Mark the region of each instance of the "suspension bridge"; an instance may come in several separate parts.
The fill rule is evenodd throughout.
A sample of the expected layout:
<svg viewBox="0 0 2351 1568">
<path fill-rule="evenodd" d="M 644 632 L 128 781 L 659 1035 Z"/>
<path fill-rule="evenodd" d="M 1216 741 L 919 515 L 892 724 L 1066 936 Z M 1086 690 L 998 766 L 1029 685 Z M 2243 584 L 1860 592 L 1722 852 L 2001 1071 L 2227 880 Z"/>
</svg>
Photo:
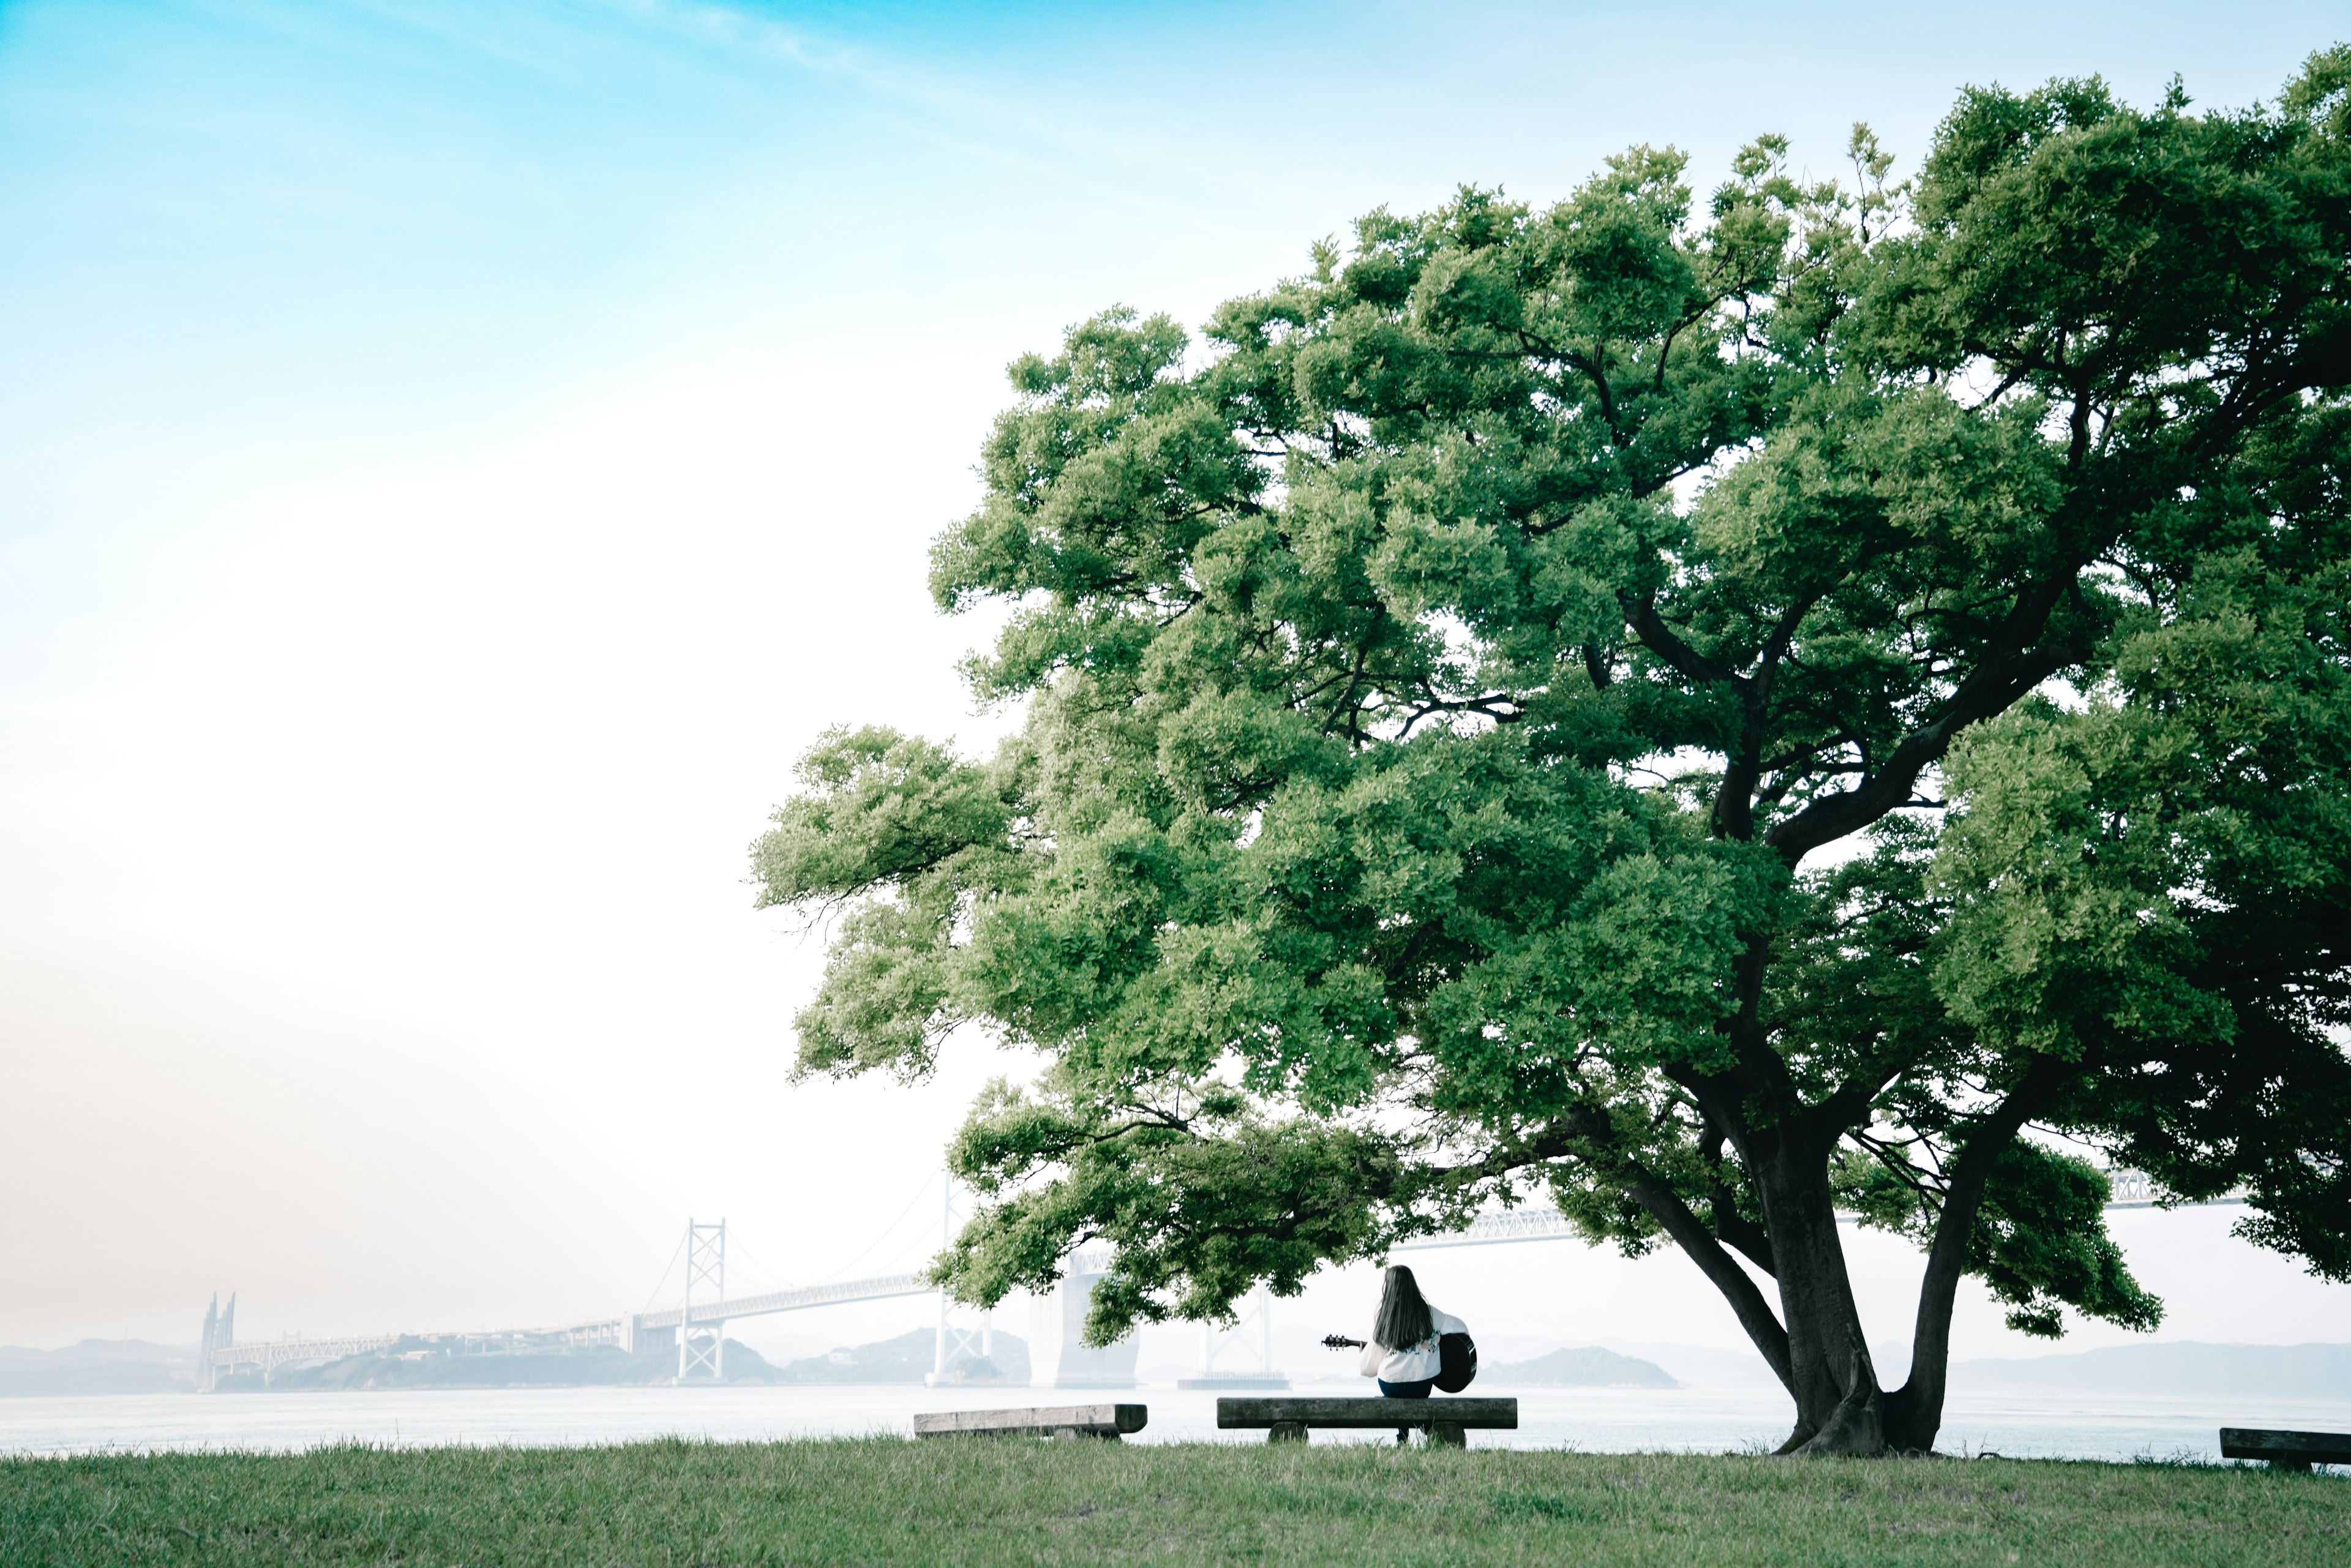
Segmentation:
<svg viewBox="0 0 2351 1568">
<path fill-rule="evenodd" d="M 727 1324 L 769 1315 L 902 1297 L 934 1295 L 940 1310 L 933 1378 L 944 1378 L 957 1360 L 968 1355 L 987 1359 L 993 1354 L 993 1315 L 982 1314 L 977 1327 L 955 1322 L 946 1293 L 918 1273 L 898 1272 L 733 1294 L 727 1293 L 727 1222 L 688 1220 L 683 1241 L 684 1287 L 676 1306 L 574 1322 L 481 1331 L 303 1336 L 240 1342 L 235 1333 L 236 1296 L 208 1305 L 201 1330 L 195 1382 L 199 1391 L 215 1391 L 224 1379 L 257 1372 L 266 1385 L 279 1369 L 389 1353 L 410 1356 L 543 1354 L 610 1348 L 632 1357 L 674 1349 L 678 1384 L 723 1381 Z M 1109 1268 L 1108 1252 L 1092 1248 L 1067 1259 L 1061 1281 L 1033 1320 L 1040 1344 L 1031 1344 L 1032 1381 L 1056 1387 L 1132 1387 L 1134 1346 L 1092 1347 L 1082 1343 L 1082 1322 L 1093 1285 Z M 942 1191 L 940 1247 L 948 1244 L 957 1218 L 951 1182 Z"/>
<path fill-rule="evenodd" d="M 698 1301 L 691 1290 L 677 1307 L 558 1324 L 493 1330 L 402 1334 L 382 1333 L 238 1342 L 235 1336 L 235 1295 L 225 1309 L 208 1309 L 200 1343 L 199 1386 L 211 1389 L 223 1375 L 258 1370 L 266 1378 L 280 1367 L 382 1352 L 401 1343 L 427 1354 L 508 1354 L 610 1347 L 632 1355 L 645 1349 L 675 1344 L 680 1381 L 723 1377 L 724 1332 L 728 1322 L 845 1303 L 935 1293 L 938 1289 L 916 1274 L 901 1273 L 731 1297 L 723 1293 L 724 1221 L 707 1225 L 691 1222 L 690 1249 L 709 1266 L 701 1278 L 711 1289 Z"/>
<path fill-rule="evenodd" d="M 689 1220 L 682 1245 L 685 1264 L 684 1289 L 677 1306 L 551 1325 L 417 1334 L 384 1333 L 237 1341 L 235 1331 L 236 1298 L 207 1307 L 199 1343 L 196 1384 L 200 1392 L 215 1389 L 223 1378 L 256 1371 L 266 1383 L 277 1369 L 392 1351 L 413 1355 L 546 1353 L 610 1347 L 631 1355 L 674 1347 L 679 1384 L 723 1380 L 726 1324 L 758 1317 L 892 1298 L 935 1294 L 940 1311 L 933 1377 L 943 1377 L 960 1355 L 992 1355 L 993 1318 L 983 1316 L 977 1328 L 954 1324 L 946 1294 L 919 1273 L 892 1273 L 735 1295 L 726 1294 L 727 1224 Z M 1108 1252 L 1091 1248 L 1071 1257 L 1052 1297 L 1040 1302 L 1030 1352 L 1033 1385 L 1047 1387 L 1132 1387 L 1135 1342 L 1102 1348 L 1082 1344 L 1081 1327 L 1093 1285 L 1111 1267 Z M 1271 1364 L 1270 1299 L 1260 1286 L 1234 1333 L 1222 1336 L 1204 1323 L 1200 1372 L 1181 1385 L 1197 1387 L 1287 1386 Z M 1576 1236 L 1566 1218 L 1552 1208 L 1489 1210 L 1460 1231 L 1401 1241 L 1398 1251 L 1558 1240 Z M 2165 1197 L 2140 1172 L 2113 1171 L 2108 1209 L 2147 1208 L 2163 1204 Z M 1257 1368 L 1219 1371 L 1216 1358 L 1233 1338 L 1255 1340 Z M 954 1216 L 951 1189 L 942 1207 L 942 1248 L 951 1236 Z M 2204 1204 L 2241 1203 L 2240 1190 Z"/>
</svg>

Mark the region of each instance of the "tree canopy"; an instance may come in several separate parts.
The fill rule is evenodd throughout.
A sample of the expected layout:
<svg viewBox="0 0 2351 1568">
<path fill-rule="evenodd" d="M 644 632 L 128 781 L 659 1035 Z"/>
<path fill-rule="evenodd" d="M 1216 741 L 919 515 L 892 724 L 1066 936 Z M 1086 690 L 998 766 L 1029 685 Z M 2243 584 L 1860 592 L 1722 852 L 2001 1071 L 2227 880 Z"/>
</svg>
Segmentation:
<svg viewBox="0 0 2351 1568">
<path fill-rule="evenodd" d="M 2234 112 L 2126 106 L 2096 79 L 1962 94 L 1913 181 L 1858 127 L 1847 182 L 1800 183 L 1782 138 L 1761 138 L 1701 205 L 1678 152 L 1636 146 L 1548 208 L 1474 188 L 1420 217 L 1373 212 L 1298 277 L 1218 308 L 1197 343 L 1169 319 L 1111 309 L 1010 368 L 1017 398 L 984 445 L 985 501 L 934 549 L 936 601 L 1016 607 L 967 677 L 983 701 L 1027 705 L 1019 732 L 985 760 L 877 727 L 828 735 L 753 853 L 760 899 L 837 916 L 827 979 L 797 1022 L 804 1072 L 925 1074 L 947 1035 L 974 1023 L 1041 1053 L 1035 1082 L 990 1088 L 952 1148 L 953 1168 L 991 1199 L 937 1266 L 971 1300 L 1047 1284 L 1079 1242 L 1115 1246 L 1090 1326 L 1223 1315 L 1241 1292 L 1458 1226 L 1491 1204 L 1543 1201 L 1631 1253 L 1677 1244 L 1721 1291 L 1796 1402 L 1792 1448 L 1863 1452 L 1932 1446 L 1957 1282 L 1978 1277 L 2028 1333 L 2058 1333 L 2067 1311 L 2145 1328 L 2161 1314 L 2104 1230 L 2102 1155 L 2189 1199 L 2245 1187 L 2243 1235 L 2351 1280 L 2351 47 L 2316 55 L 2275 103 Z M 1916 1239 L 1928 1254 L 1908 1382 L 1885 1389 L 1869 1361 L 1837 1234 L 1836 1209 Z"/>
</svg>

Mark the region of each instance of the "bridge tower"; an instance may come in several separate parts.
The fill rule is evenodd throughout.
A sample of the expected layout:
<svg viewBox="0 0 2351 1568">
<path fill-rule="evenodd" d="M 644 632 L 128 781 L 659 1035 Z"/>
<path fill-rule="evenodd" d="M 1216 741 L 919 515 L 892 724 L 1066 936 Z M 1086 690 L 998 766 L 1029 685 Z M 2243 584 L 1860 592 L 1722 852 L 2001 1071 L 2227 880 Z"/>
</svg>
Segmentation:
<svg viewBox="0 0 2351 1568">
<path fill-rule="evenodd" d="M 1197 1374 L 1176 1380 L 1178 1389 L 1286 1389 L 1290 1385 L 1286 1375 L 1273 1367 L 1271 1338 L 1271 1301 L 1269 1288 L 1260 1282 L 1248 1312 L 1240 1315 L 1228 1337 L 1240 1338 L 1246 1334 L 1256 1339 L 1255 1370 L 1218 1369 L 1215 1359 L 1228 1335 L 1220 1333 L 1212 1323 L 1202 1322 L 1201 1359 Z M 1247 1342 L 1243 1337 L 1242 1348 L 1246 1353 Z"/>
<path fill-rule="evenodd" d="M 225 1312 L 220 1307 L 216 1291 L 207 1307 L 199 1340 L 199 1351 L 194 1375 L 194 1385 L 197 1392 L 211 1392 L 216 1387 L 218 1375 L 214 1354 L 235 1344 L 234 1321 L 236 1297 L 232 1293 Z"/>
<path fill-rule="evenodd" d="M 213 1357 L 218 1330 L 219 1304 L 216 1292 L 208 1304 L 202 1326 L 194 1378 L 194 1385 L 197 1392 L 212 1392 L 214 1385 Z"/>
<path fill-rule="evenodd" d="M 679 1367 L 677 1376 L 680 1384 L 697 1377 L 723 1379 L 724 1320 L 718 1318 L 698 1325 L 692 1315 L 697 1296 L 715 1305 L 725 1299 L 726 1222 L 698 1223 L 690 1218 L 685 1246 L 686 1259 L 684 1296 L 678 1332 Z"/>
<path fill-rule="evenodd" d="M 944 1287 L 938 1292 L 938 1324 L 935 1345 L 934 1371 L 925 1376 L 925 1386 L 937 1386 L 946 1382 L 951 1364 L 967 1355 L 976 1354 L 979 1359 L 993 1362 L 993 1310 L 983 1308 L 977 1330 L 953 1326 L 950 1315 L 951 1302 Z M 962 1218 L 955 1203 L 954 1178 L 950 1171 L 943 1174 L 942 1253 L 953 1245 L 956 1219 Z"/>
</svg>

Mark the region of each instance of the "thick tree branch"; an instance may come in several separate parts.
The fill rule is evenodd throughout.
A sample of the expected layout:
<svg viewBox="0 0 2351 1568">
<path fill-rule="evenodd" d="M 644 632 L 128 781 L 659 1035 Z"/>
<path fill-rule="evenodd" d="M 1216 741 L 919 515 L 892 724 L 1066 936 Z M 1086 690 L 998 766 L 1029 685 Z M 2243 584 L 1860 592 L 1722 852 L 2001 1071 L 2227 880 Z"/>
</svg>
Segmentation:
<svg viewBox="0 0 2351 1568">
<path fill-rule="evenodd" d="M 1769 1275 L 1777 1276 L 1776 1257 L 1767 1230 L 1738 1211 L 1737 1196 L 1724 1174 L 1722 1153 L 1727 1134 L 1708 1118 L 1701 1152 L 1708 1168 L 1708 1199 L 1714 1233 L 1727 1244 L 1732 1246 Z"/>
<path fill-rule="evenodd" d="M 1946 1385 L 1949 1330 L 1958 1284 L 1964 1271 L 1969 1246 L 1991 1167 L 2027 1121 L 2053 1097 L 2070 1073 L 2070 1065 L 2047 1055 L 2036 1055 L 2019 1082 L 1970 1135 L 1948 1174 L 1942 1210 L 1936 1226 L 1920 1289 L 1911 1371 L 1904 1387 L 1889 1396 L 1889 1441 L 1898 1448 L 1927 1447 L 1939 1424 Z M 1913 1440 L 1903 1434 L 1923 1432 L 1923 1440 Z"/>
<path fill-rule="evenodd" d="M 1714 1231 L 1726 1244 L 1737 1249 L 1768 1275 L 1777 1276 L 1776 1256 L 1766 1228 L 1737 1213 L 1734 1197 L 1728 1187 L 1718 1187 L 1708 1197 Z"/>
<path fill-rule="evenodd" d="M 2069 570 L 2050 579 L 2021 597 L 2001 628 L 1982 664 L 1948 699 L 1933 719 L 1904 737 L 1878 771 L 1851 789 L 1814 800 L 1804 810 L 1768 830 L 1763 839 L 1792 867 L 1813 850 L 1858 831 L 1912 800 L 1917 777 L 1947 753 L 1953 739 L 1966 727 L 2004 711 L 2053 674 L 2083 660 L 2084 651 L 2071 646 L 2032 647 L 2054 609 L 2075 581 L 2076 571 Z"/>
<path fill-rule="evenodd" d="M 1833 1139 L 1865 1123 L 1876 1096 L 1912 1064 L 1904 1059 L 1877 1059 L 1866 1061 L 1811 1112 L 1821 1136 Z"/>
<path fill-rule="evenodd" d="M 1729 683 L 1744 686 L 1746 679 L 1727 664 L 1692 647 L 1668 626 L 1656 610 L 1654 594 L 1625 606 L 1627 623 L 1645 646 L 1671 667 L 1687 678 L 1706 684 Z"/>
<path fill-rule="evenodd" d="M 1669 1065 L 1663 1069 L 1667 1077 L 1688 1092 L 1697 1103 L 1707 1122 L 1727 1138 L 1742 1161 L 1752 1166 L 1758 1153 L 1745 1112 L 1742 1087 L 1727 1075 L 1696 1073 L 1686 1068 Z"/>
<path fill-rule="evenodd" d="M 1789 1337 L 1758 1286 L 1691 1210 L 1668 1189 L 1644 1172 L 1630 1180 L 1625 1190 L 1651 1215 L 1728 1300 L 1743 1328 L 1780 1380 L 1794 1393 Z"/>
<path fill-rule="evenodd" d="M 1809 596 L 1790 606 L 1773 628 L 1760 656 L 1755 674 L 1740 684 L 1744 697 L 1744 716 L 1738 751 L 1729 759 L 1717 796 L 1714 816 L 1716 831 L 1723 836 L 1745 841 L 1753 836 L 1754 793 L 1763 769 L 1762 754 L 1769 728 L 1771 695 L 1776 674 L 1802 621 L 1817 600 Z"/>
<path fill-rule="evenodd" d="M 1606 690 L 1613 683 L 1613 674 L 1608 659 L 1597 644 L 1587 643 L 1581 649 L 1587 674 L 1595 690 Z"/>
<path fill-rule="evenodd" d="M 1727 1300 L 1752 1341 L 1784 1385 L 1792 1389 L 1789 1337 L 1761 1291 L 1704 1223 L 1664 1183 L 1614 1146 L 1614 1126 L 1604 1112 L 1595 1107 L 1577 1107 L 1559 1124 L 1516 1148 L 1494 1153 L 1456 1169 L 1454 1174 L 1485 1177 L 1578 1153 L 1577 1145 L 1619 1169 L 1626 1191 L 1692 1259 Z"/>
</svg>

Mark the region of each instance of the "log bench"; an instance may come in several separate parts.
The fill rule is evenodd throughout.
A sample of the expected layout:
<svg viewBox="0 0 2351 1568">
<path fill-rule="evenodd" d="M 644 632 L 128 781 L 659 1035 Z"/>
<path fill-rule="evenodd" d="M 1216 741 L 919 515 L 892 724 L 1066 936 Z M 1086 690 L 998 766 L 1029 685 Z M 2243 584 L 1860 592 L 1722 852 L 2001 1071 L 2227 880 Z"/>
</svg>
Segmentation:
<svg viewBox="0 0 2351 1568">
<path fill-rule="evenodd" d="M 976 1435 L 1037 1436 L 1071 1441 L 1082 1437 L 1118 1441 L 1123 1434 L 1143 1430 L 1147 1421 L 1147 1406 L 1141 1404 L 1097 1404 L 994 1410 L 965 1410 L 916 1414 L 913 1422 L 917 1437 Z"/>
<path fill-rule="evenodd" d="M 1431 1445 L 1463 1448 L 1468 1428 L 1514 1429 L 1518 1427 L 1518 1401 L 1510 1397 L 1434 1397 L 1424 1399 L 1395 1399 L 1384 1397 L 1244 1397 L 1220 1398 L 1217 1402 L 1217 1425 L 1220 1429 L 1268 1429 L 1270 1442 L 1307 1442 L 1311 1428 L 1425 1428 Z"/>
<path fill-rule="evenodd" d="M 2224 1427 L 2220 1429 L 2220 1449 L 2223 1458 L 2266 1460 L 2273 1469 L 2308 1472 L 2314 1464 L 2351 1464 L 2351 1434 Z"/>
</svg>

